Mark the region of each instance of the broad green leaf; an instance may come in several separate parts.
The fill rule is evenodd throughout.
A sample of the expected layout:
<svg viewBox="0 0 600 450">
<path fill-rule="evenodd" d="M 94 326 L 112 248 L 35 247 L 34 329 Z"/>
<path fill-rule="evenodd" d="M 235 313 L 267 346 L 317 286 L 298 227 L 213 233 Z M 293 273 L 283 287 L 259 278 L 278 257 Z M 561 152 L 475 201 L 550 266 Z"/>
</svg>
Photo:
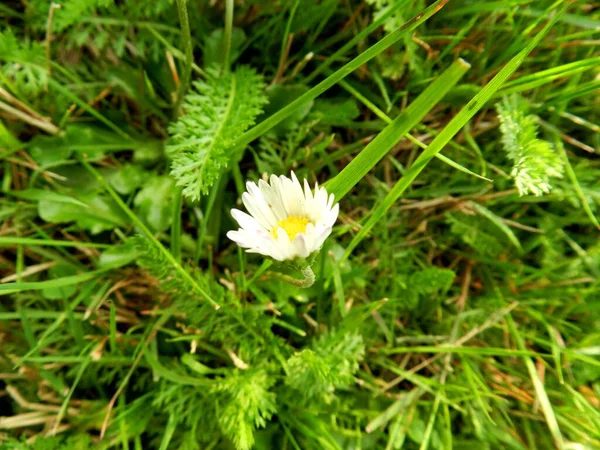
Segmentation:
<svg viewBox="0 0 600 450">
<path fill-rule="evenodd" d="M 143 168 L 138 165 L 127 164 L 120 168 L 103 171 L 103 174 L 114 189 L 118 192 L 123 195 L 131 194 L 132 193 L 143 184 L 150 174 L 144 171 Z"/>
<path fill-rule="evenodd" d="M 49 190 L 41 189 L 24 189 L 26 190 L 12 191 L 8 192 L 13 196 L 22 199 L 39 201 L 46 200 L 53 202 L 68 204 L 83 208 L 88 208 L 89 206 L 85 203 L 71 196 Z"/>
<path fill-rule="evenodd" d="M 220 27 L 208 35 L 204 42 L 204 48 L 203 55 L 204 67 L 208 68 L 212 66 L 221 66 L 223 61 L 223 54 L 224 44 L 223 40 L 224 34 L 224 30 Z M 241 28 L 233 27 L 231 38 L 230 56 L 231 60 L 235 60 L 239 55 L 239 51 L 247 36 Z"/>
<path fill-rule="evenodd" d="M 162 176 L 150 179 L 143 187 L 134 199 L 134 203 L 141 216 L 151 229 L 155 231 L 165 231 L 169 228 L 171 221 L 171 214 L 172 204 L 176 192 L 175 183 L 169 176 Z"/>
<path fill-rule="evenodd" d="M 105 197 L 97 194 L 80 198 L 87 206 L 87 207 L 51 200 L 40 200 L 38 204 L 38 213 L 41 218 L 47 222 L 54 223 L 62 223 L 75 222 L 81 227 L 88 230 L 93 234 L 97 234 L 103 231 L 127 225 L 127 220 L 117 207 L 115 203 Z"/>
<path fill-rule="evenodd" d="M 278 84 L 266 90 L 268 102 L 264 109 L 264 115 L 268 117 L 285 107 L 309 90 L 305 85 L 282 85 Z M 273 131 L 281 134 L 292 128 L 305 118 L 310 111 L 313 105 L 313 101 L 308 101 L 273 128 Z"/>
</svg>

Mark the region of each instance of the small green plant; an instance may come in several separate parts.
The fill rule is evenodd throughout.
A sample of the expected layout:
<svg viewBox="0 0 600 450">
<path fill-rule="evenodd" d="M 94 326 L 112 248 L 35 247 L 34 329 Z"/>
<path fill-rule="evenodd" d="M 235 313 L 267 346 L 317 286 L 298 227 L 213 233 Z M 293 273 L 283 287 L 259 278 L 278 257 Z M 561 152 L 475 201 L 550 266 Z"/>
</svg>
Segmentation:
<svg viewBox="0 0 600 450">
<path fill-rule="evenodd" d="M 562 178 L 564 170 L 564 163 L 550 142 L 538 138 L 538 130 L 537 119 L 535 115 L 527 114 L 527 105 L 520 97 L 514 95 L 510 97 L 505 97 L 502 102 L 497 104 L 497 108 L 503 147 L 508 157 L 513 163 L 511 174 L 520 195 L 533 194 L 537 196 L 549 193 L 552 187 L 551 178 Z"/>
<path fill-rule="evenodd" d="M 192 92 L 186 95 L 183 105 L 184 114 L 168 128 L 171 135 L 167 148 L 167 153 L 171 159 L 171 173 L 177 181 L 178 185 L 183 187 L 183 194 L 193 200 L 198 200 L 202 194 L 207 194 L 209 189 L 222 173 L 236 153 L 231 143 L 253 124 L 266 100 L 262 78 L 251 69 L 243 66 L 232 72 L 228 72 L 219 77 L 217 70 L 209 70 L 207 80 L 193 82 Z"/>
<path fill-rule="evenodd" d="M 0 449 L 324 450 L 567 449 L 600 449 L 598 334 L 600 251 L 596 213 L 599 207 L 598 123 L 596 30 L 600 14 L 589 2 L 506 0 L 491 2 L 352 0 L 213 1 L 209 0 L 31 0 L 0 3 L 0 233 Z"/>
</svg>

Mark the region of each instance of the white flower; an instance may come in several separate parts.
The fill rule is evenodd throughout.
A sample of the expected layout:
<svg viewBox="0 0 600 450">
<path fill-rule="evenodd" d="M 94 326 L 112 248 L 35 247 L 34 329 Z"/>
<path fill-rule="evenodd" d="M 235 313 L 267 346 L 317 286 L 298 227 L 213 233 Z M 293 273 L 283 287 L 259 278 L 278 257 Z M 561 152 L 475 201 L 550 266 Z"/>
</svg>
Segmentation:
<svg viewBox="0 0 600 450">
<path fill-rule="evenodd" d="M 227 236 L 249 252 L 262 254 L 279 261 L 293 260 L 298 257 L 305 258 L 320 249 L 325 240 L 330 234 L 339 212 L 339 205 L 334 203 L 334 194 L 329 195 L 324 187 L 319 188 L 317 183 L 313 194 L 306 179 L 304 181 L 304 190 L 293 171 L 290 177 L 271 175 L 269 184 L 262 180 L 257 183 L 247 182 L 247 191 L 242 196 L 242 200 L 250 215 L 236 209 L 231 210 L 232 215 L 241 227 L 236 231 L 228 231 Z"/>
</svg>

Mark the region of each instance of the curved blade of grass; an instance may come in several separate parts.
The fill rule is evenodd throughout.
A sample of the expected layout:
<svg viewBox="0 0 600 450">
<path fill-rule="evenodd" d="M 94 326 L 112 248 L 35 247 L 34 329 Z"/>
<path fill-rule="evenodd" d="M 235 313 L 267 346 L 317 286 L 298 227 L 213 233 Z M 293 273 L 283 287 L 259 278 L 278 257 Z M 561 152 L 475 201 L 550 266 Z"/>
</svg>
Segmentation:
<svg viewBox="0 0 600 450">
<path fill-rule="evenodd" d="M 581 28 L 597 30 L 600 29 L 600 20 L 599 20 L 581 15 L 573 14 L 564 14 L 559 21 L 563 23 L 573 25 Z M 534 9 L 518 8 L 515 13 L 529 17 L 541 17 L 545 15 L 546 11 Z"/>
<path fill-rule="evenodd" d="M 460 59 L 456 61 L 431 84 L 391 123 L 374 139 L 333 179 L 327 185 L 328 192 L 333 193 L 338 201 L 352 189 L 389 151 L 407 133 L 422 120 L 422 119 L 445 95 L 462 77 L 471 66 L 464 60 Z"/>
<path fill-rule="evenodd" d="M 386 196 L 382 202 L 374 209 L 366 223 L 350 243 L 342 259 L 343 261 L 378 222 L 409 186 L 436 154 L 440 152 L 460 130 L 494 95 L 523 62 L 529 54 L 549 31 L 564 11 L 564 6 L 529 43 L 528 45 L 509 61 L 487 85 L 478 92 L 469 102 L 446 126 L 431 143 L 426 150 L 422 152 L 412 166 L 408 168 L 404 175 Z"/>
<path fill-rule="evenodd" d="M 182 225 L 181 221 L 182 211 L 182 189 L 180 186 L 176 191 L 175 198 L 171 212 L 172 216 L 170 249 L 173 256 L 178 263 L 181 263 L 181 241 Z"/>
<path fill-rule="evenodd" d="M 600 230 L 600 224 L 594 214 L 587 200 L 579 183 L 575 173 L 571 165 L 567 154 L 562 143 L 559 139 L 555 139 L 555 147 L 562 153 L 563 159 L 565 163 L 565 170 L 581 203 L 584 210 L 595 227 Z"/>
<path fill-rule="evenodd" d="M 421 13 L 409 20 L 401 27 L 388 35 L 356 57 L 341 68 L 291 103 L 275 113 L 256 126 L 247 131 L 233 142 L 232 148 L 237 149 L 242 148 L 255 139 L 261 136 L 279 123 L 303 105 L 319 96 L 355 70 L 388 48 L 403 37 L 412 31 L 439 11 L 447 4 L 449 0 L 438 0 Z"/>
<path fill-rule="evenodd" d="M 536 88 L 557 79 L 573 75 L 591 69 L 600 65 L 600 57 L 593 57 L 582 60 L 565 64 L 545 70 L 523 76 L 505 83 L 504 88 L 494 96 L 499 97 Z"/>
<path fill-rule="evenodd" d="M 34 282 L 19 282 L 0 284 L 0 295 L 6 295 L 11 293 L 35 290 L 41 290 L 49 288 L 58 288 L 82 283 L 82 282 L 97 278 L 101 274 L 107 271 L 109 269 L 102 269 L 100 270 L 92 271 L 77 275 L 62 277 L 44 281 Z"/>
<path fill-rule="evenodd" d="M 147 348 L 143 348 L 142 351 L 146 361 L 156 374 L 165 379 L 173 382 L 179 384 L 205 387 L 210 384 L 210 381 L 205 379 L 192 377 L 174 372 L 171 371 L 162 365 L 152 354 Z"/>
<path fill-rule="evenodd" d="M 394 121 L 379 108 L 348 83 L 343 80 L 338 84 L 357 98 L 362 103 L 380 118 L 389 125 Z M 449 158 L 439 153 L 435 157 L 454 168 L 467 174 L 491 182 L 494 181 L 473 172 Z M 409 133 L 407 133 L 405 137 L 415 144 L 425 150 L 427 146 Z"/>
<path fill-rule="evenodd" d="M 188 89 L 190 84 L 193 58 L 193 49 L 192 40 L 190 32 L 187 4 L 187 0 L 177 0 L 176 2 L 179 15 L 180 23 L 185 51 L 185 63 L 173 111 L 173 120 L 178 117 L 184 96 Z"/>
<path fill-rule="evenodd" d="M 80 241 L 69 241 L 61 240 L 41 239 L 18 237 L 2 236 L 4 237 L 0 237 L 0 247 L 6 246 L 19 245 L 44 246 L 63 247 L 75 247 L 98 248 L 111 248 L 113 245 L 107 244 L 86 242 Z"/>
<path fill-rule="evenodd" d="M 508 226 L 496 215 L 491 211 L 480 204 L 475 202 L 470 202 L 470 206 L 482 216 L 486 218 L 492 222 L 502 233 L 504 233 L 509 240 L 515 247 L 520 253 L 523 249 L 518 238 Z"/>
<path fill-rule="evenodd" d="M 323 72 L 328 68 L 330 64 L 358 43 L 360 42 L 370 34 L 384 24 L 387 20 L 397 10 L 406 3 L 409 1 L 407 0 L 398 0 L 391 6 L 387 8 L 385 13 L 383 14 L 376 20 L 331 55 L 316 69 L 306 78 L 305 82 L 308 83 L 312 82 L 316 76 Z"/>
<path fill-rule="evenodd" d="M 123 130 L 111 121 L 97 111 L 87 103 L 74 94 L 67 88 L 50 78 L 49 79 L 49 84 L 67 98 L 76 104 L 116 133 L 123 138 L 132 141 L 133 139 Z"/>
<path fill-rule="evenodd" d="M 558 449 L 564 449 L 565 447 L 563 438 L 553 409 L 547 394 L 533 362 L 530 357 L 522 357 L 533 384 L 537 396 L 539 401 L 548 426 Z M 506 315 L 506 322 L 519 350 L 526 351 L 524 340 L 517 328 L 511 315 Z"/>
</svg>

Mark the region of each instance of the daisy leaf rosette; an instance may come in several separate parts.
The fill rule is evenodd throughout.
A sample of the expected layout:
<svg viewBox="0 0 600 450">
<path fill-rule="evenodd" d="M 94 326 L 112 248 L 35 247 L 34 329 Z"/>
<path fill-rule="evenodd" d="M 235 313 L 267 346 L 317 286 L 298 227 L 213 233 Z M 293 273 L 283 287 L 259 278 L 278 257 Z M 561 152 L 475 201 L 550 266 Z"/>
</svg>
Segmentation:
<svg viewBox="0 0 600 450">
<path fill-rule="evenodd" d="M 300 268 L 308 267 L 330 233 L 339 213 L 339 204 L 334 204 L 334 194 L 328 194 L 326 189 L 315 184 L 314 193 L 310 187 L 308 182 L 305 178 L 302 185 L 292 171 L 291 177 L 271 175 L 269 182 L 260 179 L 258 184 L 250 181 L 246 184 L 247 191 L 242 196 L 242 201 L 248 213 L 233 208 L 230 213 L 240 226 L 239 230 L 227 232 L 227 237 L 250 253 L 258 253 L 278 261 L 287 263 Z"/>
</svg>

